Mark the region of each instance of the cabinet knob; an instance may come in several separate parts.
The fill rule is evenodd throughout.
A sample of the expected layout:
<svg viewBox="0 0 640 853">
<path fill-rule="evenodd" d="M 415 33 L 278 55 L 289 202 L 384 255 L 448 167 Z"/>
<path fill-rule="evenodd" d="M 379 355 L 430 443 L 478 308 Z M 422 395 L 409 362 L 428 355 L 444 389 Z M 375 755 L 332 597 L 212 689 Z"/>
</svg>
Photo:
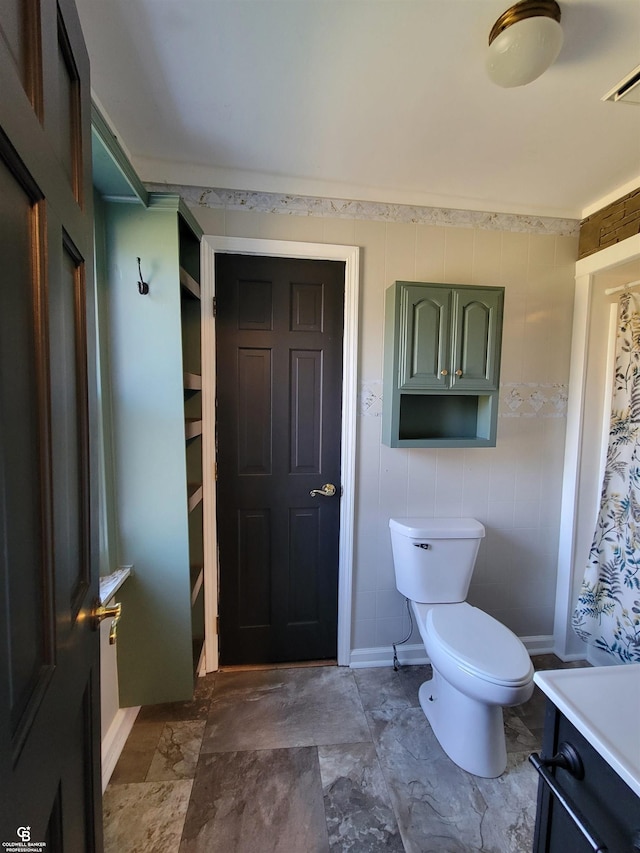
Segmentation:
<svg viewBox="0 0 640 853">
<path fill-rule="evenodd" d="M 448 370 L 444 369 L 440 371 L 442 376 L 447 376 L 448 374 Z"/>
<path fill-rule="evenodd" d="M 459 377 L 460 377 L 463 375 L 463 371 L 461 369 L 457 369 L 455 372 L 455 375 Z"/>
</svg>

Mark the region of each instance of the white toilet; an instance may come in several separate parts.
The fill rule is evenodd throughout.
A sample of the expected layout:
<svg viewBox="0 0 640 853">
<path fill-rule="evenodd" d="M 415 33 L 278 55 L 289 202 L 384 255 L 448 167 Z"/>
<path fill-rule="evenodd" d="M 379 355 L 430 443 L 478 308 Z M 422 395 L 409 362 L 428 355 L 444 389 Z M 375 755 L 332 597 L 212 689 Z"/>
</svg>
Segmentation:
<svg viewBox="0 0 640 853">
<path fill-rule="evenodd" d="M 465 602 L 481 539 L 486 535 L 483 525 L 473 518 L 395 518 L 389 520 L 397 588 L 410 601 L 433 671 L 433 677 L 421 685 L 419 692 L 420 703 L 441 746 L 453 761 L 466 771 L 482 777 L 498 777 L 505 771 L 507 759 L 502 707 L 521 704 L 532 696 L 534 671 L 528 652 L 518 637 L 494 618 Z"/>
</svg>

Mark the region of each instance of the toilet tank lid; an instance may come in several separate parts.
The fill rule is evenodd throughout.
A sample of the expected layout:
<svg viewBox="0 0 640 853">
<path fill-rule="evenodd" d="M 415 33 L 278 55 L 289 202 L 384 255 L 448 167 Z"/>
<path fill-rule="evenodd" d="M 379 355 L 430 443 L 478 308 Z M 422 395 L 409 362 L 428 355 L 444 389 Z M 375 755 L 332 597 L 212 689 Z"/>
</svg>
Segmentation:
<svg viewBox="0 0 640 853">
<path fill-rule="evenodd" d="M 477 538 L 483 538 L 485 534 L 485 528 L 480 522 L 472 518 L 431 518 L 410 517 L 406 518 L 390 518 L 389 527 L 400 534 L 409 538 L 422 539 Z"/>
</svg>

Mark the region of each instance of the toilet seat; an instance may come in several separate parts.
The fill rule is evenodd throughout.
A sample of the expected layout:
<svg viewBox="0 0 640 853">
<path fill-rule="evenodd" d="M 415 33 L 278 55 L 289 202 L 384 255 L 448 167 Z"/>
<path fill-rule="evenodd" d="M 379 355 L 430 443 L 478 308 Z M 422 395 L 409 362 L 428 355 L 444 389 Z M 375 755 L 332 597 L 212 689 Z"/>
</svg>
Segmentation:
<svg viewBox="0 0 640 853">
<path fill-rule="evenodd" d="M 520 687 L 531 681 L 534 670 L 529 656 L 522 642 L 505 626 L 483 611 L 464 602 L 453 604 L 443 604 L 430 607 L 422 605 L 426 611 L 426 629 L 428 637 L 439 645 L 440 649 L 450 656 L 460 668 L 472 675 L 494 684 L 506 687 Z"/>
</svg>

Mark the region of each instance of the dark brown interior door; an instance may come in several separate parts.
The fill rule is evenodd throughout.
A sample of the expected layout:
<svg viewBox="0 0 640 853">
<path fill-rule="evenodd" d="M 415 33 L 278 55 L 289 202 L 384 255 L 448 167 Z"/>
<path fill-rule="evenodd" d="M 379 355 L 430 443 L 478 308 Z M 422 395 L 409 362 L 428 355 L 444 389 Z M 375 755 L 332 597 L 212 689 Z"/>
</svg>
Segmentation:
<svg viewBox="0 0 640 853">
<path fill-rule="evenodd" d="M 218 494 L 217 503 L 220 574 L 220 660 L 223 665 L 335 659 L 337 651 L 337 606 L 340 492 L 342 364 L 344 301 L 344 264 L 340 262 L 270 258 L 220 254 L 216 258 L 216 287 Z M 329 483 L 337 490 L 333 496 L 309 494 Z"/>
<path fill-rule="evenodd" d="M 94 632 L 90 615 L 97 589 L 95 526 L 89 475 L 91 400 L 88 359 L 91 350 L 93 308 L 86 283 L 91 280 L 92 238 L 89 65 L 75 9 L 71 0 L 0 0 L 0 369 L 0 714 L 0 841 L 6 849 L 21 842 L 28 848 L 76 853 L 101 850 L 98 632 Z"/>
</svg>

